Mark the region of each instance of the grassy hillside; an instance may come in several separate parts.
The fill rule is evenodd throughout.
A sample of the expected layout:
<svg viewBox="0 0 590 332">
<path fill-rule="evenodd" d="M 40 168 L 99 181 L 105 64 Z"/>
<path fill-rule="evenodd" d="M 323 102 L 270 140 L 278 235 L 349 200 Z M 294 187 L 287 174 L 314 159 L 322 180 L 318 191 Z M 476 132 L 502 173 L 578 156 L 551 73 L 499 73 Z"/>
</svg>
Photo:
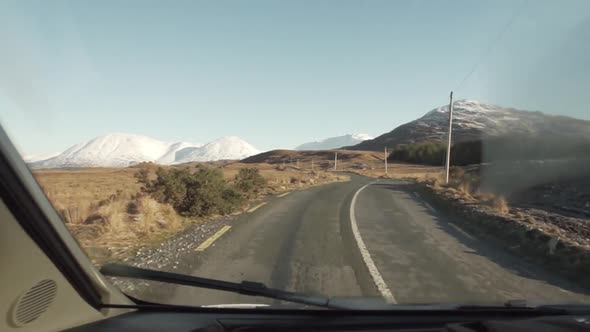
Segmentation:
<svg viewBox="0 0 590 332">
<path fill-rule="evenodd" d="M 379 160 L 383 160 L 383 155 L 375 152 L 365 151 L 333 150 L 311 150 L 307 151 L 285 150 L 273 150 L 253 156 L 244 159 L 240 162 L 248 164 L 255 163 L 280 164 L 284 163 L 296 165 L 299 160 L 300 168 L 310 163 L 312 159 L 318 161 L 333 161 L 336 152 L 338 155 L 338 160 L 344 163 L 355 162 L 369 162 Z"/>
<path fill-rule="evenodd" d="M 283 150 L 274 150 L 266 152 L 245 159 L 240 162 L 247 164 L 256 163 L 262 163 L 276 165 L 279 167 L 285 167 L 300 170 L 317 170 L 329 171 L 334 169 L 334 159 L 336 153 L 337 155 L 337 171 L 348 171 L 371 170 L 383 168 L 384 154 L 376 152 L 366 151 L 332 150 L 315 150 L 305 151 Z"/>
<path fill-rule="evenodd" d="M 590 140 L 590 121 L 568 117 L 514 109 L 467 100 L 459 100 L 454 102 L 453 133 L 453 139 L 455 143 L 516 135 L 526 139 L 543 139 L 548 138 L 555 141 L 577 139 Z M 353 150 L 380 151 L 385 147 L 392 149 L 401 145 L 425 143 L 430 142 L 444 143 L 448 130 L 448 108 L 444 107 L 435 109 L 427 113 L 422 117 L 399 126 L 389 132 L 347 148 Z"/>
</svg>

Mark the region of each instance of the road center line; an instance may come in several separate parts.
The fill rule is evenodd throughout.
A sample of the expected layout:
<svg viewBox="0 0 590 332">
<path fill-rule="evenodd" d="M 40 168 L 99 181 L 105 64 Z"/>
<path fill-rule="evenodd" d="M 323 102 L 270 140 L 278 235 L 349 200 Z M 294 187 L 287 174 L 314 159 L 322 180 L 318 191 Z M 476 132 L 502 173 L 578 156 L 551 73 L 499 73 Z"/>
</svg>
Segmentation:
<svg viewBox="0 0 590 332">
<path fill-rule="evenodd" d="M 290 192 L 287 192 L 283 193 L 279 195 L 276 196 L 280 198 L 281 197 L 287 196 L 286 195 L 290 194 Z"/>
<path fill-rule="evenodd" d="M 220 237 L 232 227 L 227 225 L 225 226 L 224 226 L 214 234 L 196 248 L 195 251 L 199 251 L 201 252 L 208 248 L 212 243 Z"/>
<path fill-rule="evenodd" d="M 371 183 L 358 189 L 355 193 L 352 199 L 350 209 L 350 216 L 353 235 L 359 248 L 361 255 L 378 290 L 387 303 L 397 303 L 391 291 L 383 279 L 374 262 L 360 234 L 355 215 L 355 206 L 357 198 L 360 192 L 373 183 Z"/>
<path fill-rule="evenodd" d="M 263 206 L 266 205 L 266 202 L 262 202 L 264 203 L 261 203 L 255 206 L 248 210 L 246 211 L 250 213 L 253 212 Z"/>
</svg>

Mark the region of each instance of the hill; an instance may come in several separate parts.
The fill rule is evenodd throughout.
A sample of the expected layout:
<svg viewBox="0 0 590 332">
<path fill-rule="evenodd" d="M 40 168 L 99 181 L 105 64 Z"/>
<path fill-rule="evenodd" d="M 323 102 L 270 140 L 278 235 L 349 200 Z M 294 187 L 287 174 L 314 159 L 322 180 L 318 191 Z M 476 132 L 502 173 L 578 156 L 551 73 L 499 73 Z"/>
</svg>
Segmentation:
<svg viewBox="0 0 590 332">
<path fill-rule="evenodd" d="M 549 115 L 539 112 L 533 112 L 480 103 L 472 100 L 459 100 L 454 103 L 453 122 L 453 143 L 510 135 L 546 137 L 590 138 L 590 121 L 583 120 L 562 116 Z M 448 126 L 448 105 L 432 110 L 419 119 L 409 122 L 371 140 L 364 141 L 346 149 L 357 150 L 382 151 L 384 147 L 393 148 L 402 144 L 411 144 L 429 142 L 441 142 L 445 140 Z"/>
<path fill-rule="evenodd" d="M 318 141 L 305 143 L 300 145 L 295 148 L 295 150 L 324 150 L 335 149 L 343 147 L 357 144 L 363 141 L 372 139 L 374 138 L 366 134 L 348 134 L 346 135 L 328 138 Z"/>
<path fill-rule="evenodd" d="M 333 150 L 310 150 L 306 151 L 284 150 L 274 150 L 265 152 L 243 159 L 240 163 L 249 164 L 273 164 L 278 166 L 283 165 L 300 169 L 311 169 L 313 164 L 313 169 L 322 169 L 326 170 L 333 169 L 335 153 L 337 153 L 339 170 L 348 169 L 369 169 L 382 166 L 384 156 L 383 153 L 367 151 Z"/>
</svg>

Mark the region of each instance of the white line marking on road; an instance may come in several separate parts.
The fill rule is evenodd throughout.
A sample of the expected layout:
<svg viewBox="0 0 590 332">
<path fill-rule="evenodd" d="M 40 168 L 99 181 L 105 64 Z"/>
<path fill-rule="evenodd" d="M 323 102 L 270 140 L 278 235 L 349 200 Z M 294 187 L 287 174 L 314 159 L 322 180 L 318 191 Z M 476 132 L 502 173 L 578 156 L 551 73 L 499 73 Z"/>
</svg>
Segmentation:
<svg viewBox="0 0 590 332">
<path fill-rule="evenodd" d="M 262 202 L 264 203 L 261 203 L 255 206 L 248 210 L 246 211 L 250 213 L 253 212 L 263 206 L 266 205 L 266 202 Z"/>
<path fill-rule="evenodd" d="M 230 226 L 225 225 L 227 226 L 224 226 L 218 231 L 198 246 L 195 250 L 196 251 L 203 251 L 209 247 L 212 243 L 220 237 L 232 227 Z"/>
<path fill-rule="evenodd" d="M 359 193 L 371 184 L 370 183 L 357 190 L 352 199 L 350 209 L 350 215 L 352 230 L 354 236 L 362 257 L 377 288 L 387 303 L 397 303 L 391 291 L 383 279 L 374 262 L 360 234 L 355 215 L 355 204 Z"/>
<path fill-rule="evenodd" d="M 290 194 L 290 192 L 287 192 L 283 193 L 279 195 L 276 196 L 280 198 L 281 197 L 287 196 L 286 195 Z"/>
<path fill-rule="evenodd" d="M 423 202 L 426 207 L 433 212 L 437 213 L 435 212 L 437 212 L 429 203 L 425 202 Z"/>
<path fill-rule="evenodd" d="M 463 230 L 458 226 L 453 223 L 449 222 L 448 224 L 452 227 L 457 231 L 464 235 L 465 236 L 472 240 L 477 240 L 474 237 Z"/>
</svg>

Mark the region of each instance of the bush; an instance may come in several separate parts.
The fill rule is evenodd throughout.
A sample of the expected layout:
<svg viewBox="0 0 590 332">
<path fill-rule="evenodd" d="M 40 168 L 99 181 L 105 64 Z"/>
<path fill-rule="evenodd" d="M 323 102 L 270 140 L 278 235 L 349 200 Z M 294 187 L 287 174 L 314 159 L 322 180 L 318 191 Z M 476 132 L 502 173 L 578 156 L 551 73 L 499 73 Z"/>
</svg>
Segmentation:
<svg viewBox="0 0 590 332">
<path fill-rule="evenodd" d="M 237 190 L 242 193 L 245 197 L 249 198 L 257 195 L 266 184 L 266 179 L 261 176 L 258 169 L 254 168 L 242 168 L 236 176 L 235 178 L 234 185 Z"/>
<path fill-rule="evenodd" d="M 143 181 L 144 187 L 141 189 L 150 194 L 150 196 L 160 203 L 170 204 L 179 214 L 187 216 L 205 216 L 217 213 L 226 214 L 233 212 L 241 203 L 241 195 L 228 185 L 224 178 L 221 170 L 216 168 L 200 166 L 192 173 L 188 168 L 182 169 L 170 169 L 168 170 L 161 168 L 156 169 L 156 179 L 150 181 L 138 171 L 137 179 Z"/>
<path fill-rule="evenodd" d="M 149 172 L 147 168 L 140 168 L 134 175 L 137 180 L 140 184 L 144 184 L 144 185 L 148 183 L 148 178 Z"/>
</svg>

